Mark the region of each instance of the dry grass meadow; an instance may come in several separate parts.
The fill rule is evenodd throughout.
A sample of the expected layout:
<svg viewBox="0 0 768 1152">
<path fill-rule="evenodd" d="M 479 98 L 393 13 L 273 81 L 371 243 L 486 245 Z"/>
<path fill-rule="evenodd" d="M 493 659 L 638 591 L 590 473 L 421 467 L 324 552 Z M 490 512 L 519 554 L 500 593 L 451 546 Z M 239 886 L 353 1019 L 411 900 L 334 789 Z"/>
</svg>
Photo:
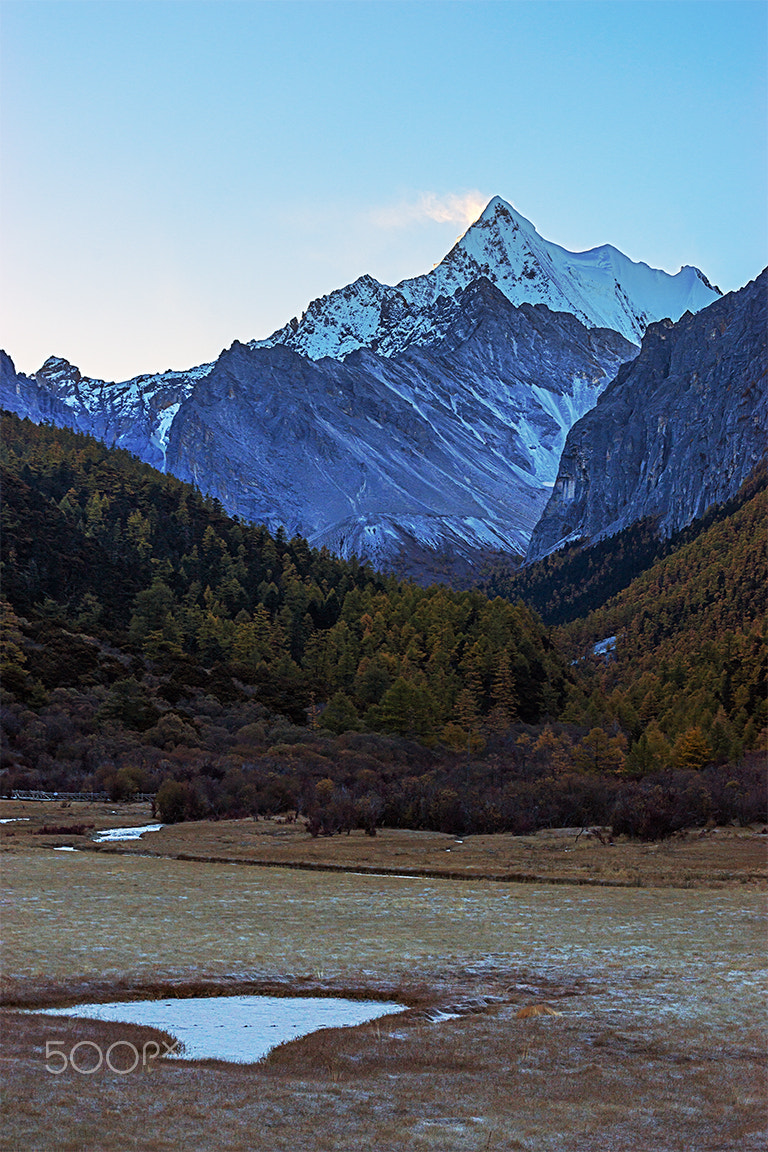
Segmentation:
<svg viewBox="0 0 768 1152">
<path fill-rule="evenodd" d="M 102 1152 L 130 1150 L 373 1150 L 383 1152 L 526 1149 L 532 1152 L 763 1149 L 768 1142 L 765 1083 L 765 838 L 756 830 L 728 830 L 662 845 L 604 845 L 576 836 L 473 837 L 460 844 L 437 834 L 392 833 L 314 841 L 294 826 L 250 821 L 168 828 L 126 851 L 56 852 L 53 845 L 86 843 L 79 836 L 37 835 L 33 821 L 0 826 L 4 885 L 2 995 L 4 1098 L 3 1150 Z M 283 1045 L 258 1065 L 157 1061 L 150 1072 L 52 1075 L 44 1070 L 47 1039 L 107 1041 L 150 1034 L 126 1025 L 24 1015 L 13 1008 L 143 996 L 260 991 L 381 996 L 408 1005 L 408 1011 L 357 1028 L 328 1030 Z M 85 822 L 104 827 L 147 822 L 146 809 L 91 811 L 2 803 L 0 817 L 36 813 L 37 826 Z M 387 869 L 390 875 L 287 867 L 285 863 Z M 558 1014 L 519 1013 L 542 1003 Z M 262 860 L 271 867 L 241 867 L 243 859 Z M 460 880 L 425 873 L 443 870 L 466 877 Z M 436 1018 L 436 1009 L 455 1009 L 451 1018 Z M 498 880 L 522 872 L 526 883 Z"/>
</svg>

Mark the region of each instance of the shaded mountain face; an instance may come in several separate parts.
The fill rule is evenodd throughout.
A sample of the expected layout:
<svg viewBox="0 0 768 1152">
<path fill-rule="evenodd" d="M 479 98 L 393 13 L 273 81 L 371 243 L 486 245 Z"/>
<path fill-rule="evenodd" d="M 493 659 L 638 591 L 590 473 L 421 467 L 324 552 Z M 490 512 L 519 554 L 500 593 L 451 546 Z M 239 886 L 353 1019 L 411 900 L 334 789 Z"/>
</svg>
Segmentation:
<svg viewBox="0 0 768 1152">
<path fill-rule="evenodd" d="M 568 435 L 552 496 L 532 538 L 526 559 L 539 559 L 571 539 L 599 540 L 646 516 L 656 517 L 660 533 L 665 536 L 686 525 L 713 504 L 730 498 L 768 448 L 768 353 L 766 348 L 768 269 L 746 287 L 724 297 L 696 315 L 685 315 L 676 325 L 667 320 L 649 327 L 637 358 L 622 367 L 593 410 L 576 423 Z"/>
<path fill-rule="evenodd" d="M 444 337 L 387 358 L 361 349 L 340 362 L 327 358 L 315 362 L 282 346 L 260 349 L 238 344 L 223 355 L 180 409 L 172 427 L 167 450 L 167 470 L 214 493 L 227 508 L 251 519 L 306 536 L 312 544 L 388 566 L 399 556 L 406 570 L 427 578 L 440 574 L 441 555 L 454 573 L 491 552 L 522 553 L 549 494 L 568 427 L 589 407 L 635 347 L 614 331 L 588 329 L 568 313 L 554 313 L 542 306 L 516 308 L 485 279 L 445 303 L 450 319 Z"/>
<path fill-rule="evenodd" d="M 26 417 L 36 424 L 49 423 L 58 426 L 70 426 L 78 430 L 84 430 L 81 425 L 78 413 L 72 410 L 59 396 L 56 389 L 48 387 L 46 383 L 40 383 L 36 377 L 29 378 L 25 375 L 17 373 L 11 359 L 5 352 L 0 350 L 0 406 L 22 417 Z"/>
<path fill-rule="evenodd" d="M 675 276 L 633 261 L 608 244 L 583 253 L 572 253 L 542 238 L 532 224 L 497 196 L 438 266 L 426 274 L 389 287 L 367 276 L 312 302 L 300 319 L 295 318 L 266 340 L 252 343 L 253 348 L 282 344 L 313 359 L 329 356 L 338 358 L 363 346 L 385 355 L 393 355 L 411 345 L 429 343 L 435 337 L 435 304 L 443 297 L 449 297 L 482 276 L 489 279 L 514 305 L 543 303 L 553 310 L 571 312 L 588 327 L 609 327 L 638 344 L 648 323 L 668 317 L 676 321 L 686 310 L 697 311 L 722 295 L 699 270 L 686 265 Z"/>
</svg>

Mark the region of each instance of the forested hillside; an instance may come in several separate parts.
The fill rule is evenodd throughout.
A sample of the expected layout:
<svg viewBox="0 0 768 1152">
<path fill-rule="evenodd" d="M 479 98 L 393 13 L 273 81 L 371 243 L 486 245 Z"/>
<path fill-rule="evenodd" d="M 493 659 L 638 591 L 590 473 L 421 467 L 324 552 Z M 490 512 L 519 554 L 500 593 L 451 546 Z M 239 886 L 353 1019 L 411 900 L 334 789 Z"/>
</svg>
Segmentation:
<svg viewBox="0 0 768 1152">
<path fill-rule="evenodd" d="M 564 627 L 558 634 L 563 652 L 576 660 L 597 640 L 615 635 L 617 642 L 609 658 L 581 660 L 564 717 L 592 715 L 620 723 L 633 743 L 627 766 L 645 773 L 670 761 L 670 745 L 680 734 L 693 729 L 705 736 L 700 758 L 735 759 L 744 748 L 757 748 L 768 724 L 766 617 L 768 586 L 766 465 L 762 466 L 743 486 L 739 499 L 708 516 L 699 530 L 692 528 L 671 554 L 650 567 L 624 591 L 585 618 Z"/>
<path fill-rule="evenodd" d="M 549 824 L 610 823 L 647 836 L 711 818 L 759 819 L 762 790 L 754 750 L 766 721 L 760 663 L 766 649 L 757 624 L 764 602 L 765 574 L 759 566 L 762 491 L 744 494 L 737 511 L 722 515 L 688 544 L 657 564 L 598 612 L 553 633 L 523 602 L 402 582 L 225 515 L 216 501 L 91 438 L 4 415 L 2 427 L 3 503 L 3 787 L 104 788 L 115 797 L 156 790 L 163 819 L 292 810 L 307 817 L 314 832 L 383 823 L 461 831 L 527 830 Z M 590 655 L 595 639 L 618 634 L 615 659 Z M 663 803 L 655 793 L 659 771 L 668 777 Z"/>
</svg>

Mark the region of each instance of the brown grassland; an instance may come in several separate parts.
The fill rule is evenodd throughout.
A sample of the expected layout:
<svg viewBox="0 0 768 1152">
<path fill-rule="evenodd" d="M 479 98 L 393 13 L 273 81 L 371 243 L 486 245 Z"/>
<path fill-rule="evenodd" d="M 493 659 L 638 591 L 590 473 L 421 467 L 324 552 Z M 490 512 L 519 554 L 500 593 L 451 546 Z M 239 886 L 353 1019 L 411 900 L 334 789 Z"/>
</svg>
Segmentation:
<svg viewBox="0 0 768 1152">
<path fill-rule="evenodd" d="M 762 1149 L 768 1140 L 765 1083 L 765 836 L 757 829 L 724 829 L 656 845 L 606 844 L 585 836 L 469 837 L 461 843 L 440 834 L 395 832 L 313 840 L 300 827 L 268 821 L 171 826 L 119 851 L 54 852 L 55 845 L 88 843 L 79 834 L 38 834 L 36 828 L 91 823 L 97 828 L 149 822 L 146 807 L 2 804 L 0 817 L 33 815 L 29 822 L 0 825 L 4 885 L 2 995 L 4 1098 L 3 1150 L 106 1152 L 113 1150 L 436 1150 L 689 1150 Z M 409 1010 L 356 1028 L 325 1030 L 282 1046 L 256 1065 L 157 1060 L 150 1072 L 53 1075 L 45 1071 L 45 1041 L 143 1039 L 152 1033 L 127 1025 L 26 1015 L 13 1009 L 119 998 L 260 991 L 395 999 Z M 519 1014 L 541 1003 L 558 1014 Z M 453 1018 L 434 1018 L 437 1008 L 459 1010 Z M 233 866 L 250 859 L 273 867 Z"/>
</svg>

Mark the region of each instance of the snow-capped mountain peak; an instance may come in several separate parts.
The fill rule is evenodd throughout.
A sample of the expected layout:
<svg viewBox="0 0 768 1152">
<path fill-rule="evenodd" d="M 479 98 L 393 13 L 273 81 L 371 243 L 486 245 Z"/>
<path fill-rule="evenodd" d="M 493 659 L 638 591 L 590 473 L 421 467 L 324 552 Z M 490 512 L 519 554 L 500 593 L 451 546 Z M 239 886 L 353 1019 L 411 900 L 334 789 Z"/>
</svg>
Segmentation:
<svg viewBox="0 0 768 1152">
<path fill-rule="evenodd" d="M 696 268 L 685 266 L 675 276 L 631 260 L 609 243 L 577 254 L 542 238 L 530 222 L 501 198 L 496 196 L 430 276 L 439 283 L 441 291 L 452 290 L 481 274 L 487 276 L 514 304 L 543 303 L 553 310 L 570 312 L 589 327 L 610 327 L 638 344 L 648 324 L 663 318 L 678 319 L 686 311 L 697 312 L 721 295 Z M 412 285 L 420 289 L 425 276 L 398 286 Z"/>
<path fill-rule="evenodd" d="M 367 347 L 384 355 L 396 354 L 411 345 L 431 342 L 430 326 L 419 321 L 441 296 L 451 296 L 482 276 L 490 280 L 514 304 L 546 304 L 551 310 L 570 312 L 590 328 L 611 328 L 638 345 L 648 324 L 663 318 L 678 319 L 686 311 L 698 311 L 722 295 L 699 270 L 687 265 L 675 275 L 634 262 L 608 243 L 582 253 L 573 253 L 541 237 L 533 224 L 497 195 L 438 265 L 426 274 L 389 286 L 367 276 L 312 302 L 300 320 L 294 320 L 265 340 L 252 343 L 252 348 L 284 344 L 313 359 L 329 356 L 339 359 L 356 348 Z"/>
</svg>

